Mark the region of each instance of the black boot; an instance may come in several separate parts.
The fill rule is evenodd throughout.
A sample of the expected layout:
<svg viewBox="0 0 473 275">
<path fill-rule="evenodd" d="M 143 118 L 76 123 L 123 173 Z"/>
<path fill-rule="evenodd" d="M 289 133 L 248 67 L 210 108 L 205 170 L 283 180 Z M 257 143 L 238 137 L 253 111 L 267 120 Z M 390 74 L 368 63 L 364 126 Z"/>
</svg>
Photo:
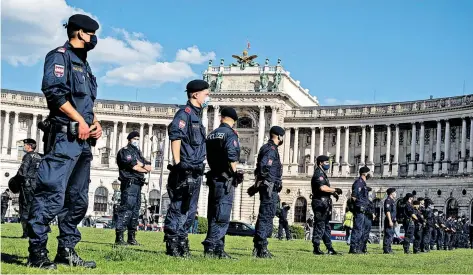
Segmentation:
<svg viewBox="0 0 473 275">
<path fill-rule="evenodd" d="M 124 240 L 124 232 L 122 231 L 118 231 L 117 229 L 116 234 L 115 245 L 127 245 L 127 244 Z"/>
<path fill-rule="evenodd" d="M 55 263 L 51 262 L 47 255 L 48 251 L 46 249 L 42 249 L 43 250 L 32 252 L 31 251 L 28 259 L 27 264 L 28 267 L 32 267 L 44 269 L 48 269 L 52 270 L 53 269 L 57 269 L 57 267 Z"/>
<path fill-rule="evenodd" d="M 216 248 L 215 252 L 215 256 L 216 256 L 220 259 L 231 259 L 236 260 L 238 259 L 231 256 L 225 252 L 223 247 L 219 247 L 217 248 Z"/>
<path fill-rule="evenodd" d="M 186 239 L 180 241 L 179 243 L 179 247 L 181 256 L 186 258 L 191 257 L 189 241 L 188 238 L 184 238 Z"/>
<path fill-rule="evenodd" d="M 257 252 L 256 257 L 261 258 L 272 258 L 273 256 L 267 248 L 267 246 L 260 246 L 258 247 L 257 248 Z"/>
<path fill-rule="evenodd" d="M 127 242 L 129 245 L 133 245 L 137 246 L 141 245 L 136 241 L 135 235 L 136 237 L 136 231 L 132 231 L 128 230 L 128 238 Z"/>
<path fill-rule="evenodd" d="M 325 253 L 320 249 L 320 245 L 314 244 L 313 250 L 313 254 L 318 255 L 324 255 Z"/>
<path fill-rule="evenodd" d="M 22 238 L 26 239 L 27 238 L 28 238 L 27 230 L 27 226 L 26 222 L 22 221 L 24 222 L 21 222 L 22 228 L 23 229 L 23 233 L 21 237 Z"/>
<path fill-rule="evenodd" d="M 79 266 L 87 268 L 96 268 L 96 263 L 93 261 L 85 261 L 79 257 L 77 253 L 74 248 L 66 248 L 60 247 L 62 248 L 58 248 L 58 251 L 56 256 L 54 262 L 58 264 L 63 264 L 73 266 Z"/>
<path fill-rule="evenodd" d="M 357 248 L 358 247 L 353 246 L 355 245 L 350 245 L 349 254 L 360 254 L 360 253 Z"/>
<path fill-rule="evenodd" d="M 166 255 L 167 255 L 175 257 L 181 257 L 181 254 L 179 250 L 179 243 L 177 238 L 170 238 L 166 239 Z"/>
<path fill-rule="evenodd" d="M 333 249 L 332 245 L 328 245 L 327 248 L 328 252 L 326 253 L 329 255 L 339 255 L 342 254 L 337 252 Z"/>
<path fill-rule="evenodd" d="M 213 258 L 217 256 L 215 253 L 215 251 L 213 247 L 204 247 L 204 257 L 211 258 Z"/>
</svg>

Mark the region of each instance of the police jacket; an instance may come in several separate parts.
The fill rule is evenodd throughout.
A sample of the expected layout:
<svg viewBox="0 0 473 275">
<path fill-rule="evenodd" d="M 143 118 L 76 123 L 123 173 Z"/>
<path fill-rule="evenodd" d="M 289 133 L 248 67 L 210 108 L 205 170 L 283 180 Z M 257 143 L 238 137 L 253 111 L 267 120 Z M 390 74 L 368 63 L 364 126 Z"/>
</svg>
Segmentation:
<svg viewBox="0 0 473 275">
<path fill-rule="evenodd" d="M 355 209 L 357 209 L 357 211 L 363 212 L 368 208 L 369 204 L 368 191 L 366 183 L 361 176 L 353 183 L 352 188 L 352 197 L 356 198 L 355 203 Z"/>
<path fill-rule="evenodd" d="M 290 208 L 287 204 L 286 206 L 282 207 L 281 210 L 280 221 L 287 221 L 288 212 Z"/>
<path fill-rule="evenodd" d="M 414 220 L 415 223 L 420 225 L 421 224 L 425 222 L 425 220 L 422 214 L 422 213 L 421 209 L 415 209 L 414 207 L 414 214 L 416 215 L 417 219 L 418 220 Z"/>
<path fill-rule="evenodd" d="M 386 215 L 385 220 L 385 224 L 389 224 L 388 223 L 387 213 L 390 212 L 392 223 L 396 222 L 396 206 L 394 200 L 390 197 L 388 196 L 384 202 L 384 214 Z"/>
<path fill-rule="evenodd" d="M 71 120 L 66 114 L 59 110 L 59 107 L 68 101 L 84 119 L 91 126 L 94 116 L 93 110 L 94 104 L 97 94 L 97 83 L 95 78 L 87 61 L 81 59 L 74 53 L 74 49 L 70 43 L 66 42 L 63 46 L 55 49 L 51 51 L 46 55 L 44 67 L 44 74 L 42 82 L 42 90 L 46 98 L 48 107 L 50 111 L 49 118 L 59 123 L 65 125 Z"/>
<path fill-rule="evenodd" d="M 412 214 L 418 214 L 415 211 L 414 207 L 408 202 L 406 202 L 404 209 L 404 218 L 406 219 L 410 219 L 408 220 L 412 219 Z"/>
<path fill-rule="evenodd" d="M 426 222 L 429 227 L 433 227 L 435 226 L 435 222 L 434 217 L 435 219 L 433 212 L 431 208 L 425 208 L 422 214 L 423 214 L 423 216 L 426 220 Z"/>
<path fill-rule="evenodd" d="M 24 187 L 28 188 L 29 187 L 35 188 L 36 177 L 37 171 L 38 170 L 41 159 L 41 155 L 37 152 L 31 151 L 32 152 L 27 152 L 23 157 L 22 162 L 18 171 L 18 174 L 23 177 L 24 177 L 24 182 L 23 180 Z"/>
<path fill-rule="evenodd" d="M 177 112 L 168 128 L 168 132 L 170 141 L 181 140 L 180 157 L 180 161 L 194 169 L 203 169 L 203 162 L 206 156 L 205 134 L 205 130 L 201 120 L 201 108 L 194 106 L 188 101 L 186 106 L 181 107 Z"/>
<path fill-rule="evenodd" d="M 8 192 L 6 191 L 4 191 L 1 195 L 1 205 L 5 206 L 8 205 L 9 201 L 11 198 Z"/>
<path fill-rule="evenodd" d="M 144 158 L 140 150 L 134 146 L 130 144 L 120 149 L 117 155 L 116 161 L 119 169 L 119 181 L 126 182 L 130 180 L 136 180 L 140 183 L 144 183 L 144 173 L 133 170 L 133 167 L 138 164 L 138 161 L 146 165 L 152 164 Z"/>
<path fill-rule="evenodd" d="M 207 161 L 209 165 L 212 172 L 216 174 L 220 174 L 225 172 L 229 172 L 233 173 L 230 168 L 230 163 L 239 161 L 240 157 L 240 148 L 236 131 L 231 128 L 228 124 L 222 123 L 219 127 L 211 132 L 207 137 L 206 141 Z"/>
<path fill-rule="evenodd" d="M 280 161 L 279 153 L 277 150 L 278 146 L 274 142 L 273 140 L 270 140 L 260 148 L 257 159 L 257 166 L 255 172 L 257 176 L 269 182 L 281 184 L 282 174 L 282 165 Z"/>
<path fill-rule="evenodd" d="M 330 198 L 331 193 L 321 191 L 320 188 L 325 185 L 329 187 L 330 187 L 330 183 L 328 178 L 323 169 L 319 167 L 317 167 L 314 172 L 313 176 L 311 180 L 311 186 L 313 198 L 314 199 Z"/>
</svg>

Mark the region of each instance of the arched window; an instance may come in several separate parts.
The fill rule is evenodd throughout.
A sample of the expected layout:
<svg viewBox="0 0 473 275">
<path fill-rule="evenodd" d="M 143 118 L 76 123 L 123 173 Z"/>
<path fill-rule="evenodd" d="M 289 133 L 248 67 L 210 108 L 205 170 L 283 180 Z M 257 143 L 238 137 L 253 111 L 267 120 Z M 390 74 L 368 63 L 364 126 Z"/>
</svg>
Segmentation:
<svg viewBox="0 0 473 275">
<path fill-rule="evenodd" d="M 253 126 L 252 119 L 248 117 L 242 117 L 238 119 L 237 124 L 237 128 L 241 129 L 248 128 L 250 129 L 254 127 Z"/>
<path fill-rule="evenodd" d="M 94 199 L 94 211 L 101 212 L 105 212 L 107 211 L 108 199 L 108 190 L 104 187 L 98 187 L 95 192 Z"/>
<path fill-rule="evenodd" d="M 446 211 L 447 217 L 454 215 L 457 216 L 459 211 L 458 207 L 458 203 L 456 199 L 452 198 L 450 199 L 449 199 L 446 205 Z"/>
<path fill-rule="evenodd" d="M 159 205 L 160 195 L 158 190 L 154 189 L 155 190 L 150 191 L 149 195 L 150 211 L 152 214 L 159 213 Z"/>
<path fill-rule="evenodd" d="M 294 214 L 294 222 L 297 223 L 304 223 L 306 222 L 307 204 L 307 200 L 303 197 L 298 197 L 295 203 Z"/>
<path fill-rule="evenodd" d="M 161 214 L 165 216 L 168 210 L 170 202 L 171 202 L 170 198 L 168 193 L 164 193 L 166 194 L 163 194 L 162 201 L 163 199 L 162 206 L 162 212 Z"/>
</svg>

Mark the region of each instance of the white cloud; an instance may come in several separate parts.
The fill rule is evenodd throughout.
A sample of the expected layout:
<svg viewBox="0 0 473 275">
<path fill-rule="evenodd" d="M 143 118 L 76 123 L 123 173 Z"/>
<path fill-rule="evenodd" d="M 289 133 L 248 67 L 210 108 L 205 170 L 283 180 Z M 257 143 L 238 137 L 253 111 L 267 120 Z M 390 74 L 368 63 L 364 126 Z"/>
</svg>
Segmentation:
<svg viewBox="0 0 473 275">
<path fill-rule="evenodd" d="M 205 62 L 211 59 L 215 59 L 215 55 L 216 56 L 214 52 L 205 53 L 201 53 L 197 46 L 193 45 L 195 46 L 189 47 L 186 49 L 179 49 L 176 54 L 176 60 L 192 64 L 200 64 Z"/>
<path fill-rule="evenodd" d="M 101 37 L 100 32 L 103 28 L 102 25 L 97 33 L 98 39 L 97 47 L 89 53 L 89 60 L 94 68 L 101 64 L 108 69 L 102 79 L 108 84 L 114 84 L 140 86 L 155 86 L 167 82 L 179 82 L 191 77 L 196 76 L 189 64 L 200 64 L 209 59 L 215 58 L 215 52 L 201 53 L 197 46 L 190 47 L 185 50 L 179 50 L 176 55 L 176 61 L 165 62 L 161 60 L 163 48 L 159 43 L 148 41 L 143 33 L 135 32 L 129 32 L 123 29 L 115 28 L 112 36 Z M 95 16 L 80 9 L 70 6 L 63 0 L 2 0 L 2 58 L 14 66 L 31 66 L 43 61 L 46 53 L 58 46 L 63 45 L 67 39 L 65 30 L 62 24 L 66 22 L 71 15 L 77 13 L 87 14 L 100 22 Z"/>
<path fill-rule="evenodd" d="M 333 105 L 338 103 L 338 100 L 334 98 L 326 98 L 325 101 L 325 103 L 329 105 Z"/>
<path fill-rule="evenodd" d="M 335 98 L 325 98 L 324 101 L 326 105 L 358 105 L 363 103 L 362 101 L 358 100 L 352 100 L 348 99 L 344 100 L 340 100 Z"/>
</svg>

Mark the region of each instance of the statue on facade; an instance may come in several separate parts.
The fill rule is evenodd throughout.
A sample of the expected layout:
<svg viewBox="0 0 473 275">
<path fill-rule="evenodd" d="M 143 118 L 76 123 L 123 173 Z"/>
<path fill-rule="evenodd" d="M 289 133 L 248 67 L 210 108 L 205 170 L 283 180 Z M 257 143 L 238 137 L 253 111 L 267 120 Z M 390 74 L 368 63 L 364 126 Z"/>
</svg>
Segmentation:
<svg viewBox="0 0 473 275">
<path fill-rule="evenodd" d="M 278 68 L 275 73 L 274 77 L 273 88 L 272 86 L 272 91 L 275 92 L 279 91 L 279 87 L 281 80 L 282 76 L 281 75 L 281 70 Z"/>
<path fill-rule="evenodd" d="M 248 51 L 246 50 L 244 50 L 242 54 L 242 56 L 234 55 L 231 56 L 236 59 L 237 59 L 237 63 L 232 63 L 231 66 L 240 66 L 240 69 L 243 70 L 248 66 L 253 67 L 258 66 L 260 65 L 253 60 L 257 58 L 257 55 L 254 55 L 248 56 Z"/>
<path fill-rule="evenodd" d="M 216 82 L 214 90 L 215 91 L 217 92 L 221 90 L 221 88 L 223 80 L 223 73 L 222 71 L 218 71 L 220 72 L 218 73 Z"/>
<path fill-rule="evenodd" d="M 266 91 L 268 87 L 269 77 L 264 71 L 265 70 L 261 70 L 260 73 L 260 88 L 259 86 L 260 91 Z"/>
</svg>

